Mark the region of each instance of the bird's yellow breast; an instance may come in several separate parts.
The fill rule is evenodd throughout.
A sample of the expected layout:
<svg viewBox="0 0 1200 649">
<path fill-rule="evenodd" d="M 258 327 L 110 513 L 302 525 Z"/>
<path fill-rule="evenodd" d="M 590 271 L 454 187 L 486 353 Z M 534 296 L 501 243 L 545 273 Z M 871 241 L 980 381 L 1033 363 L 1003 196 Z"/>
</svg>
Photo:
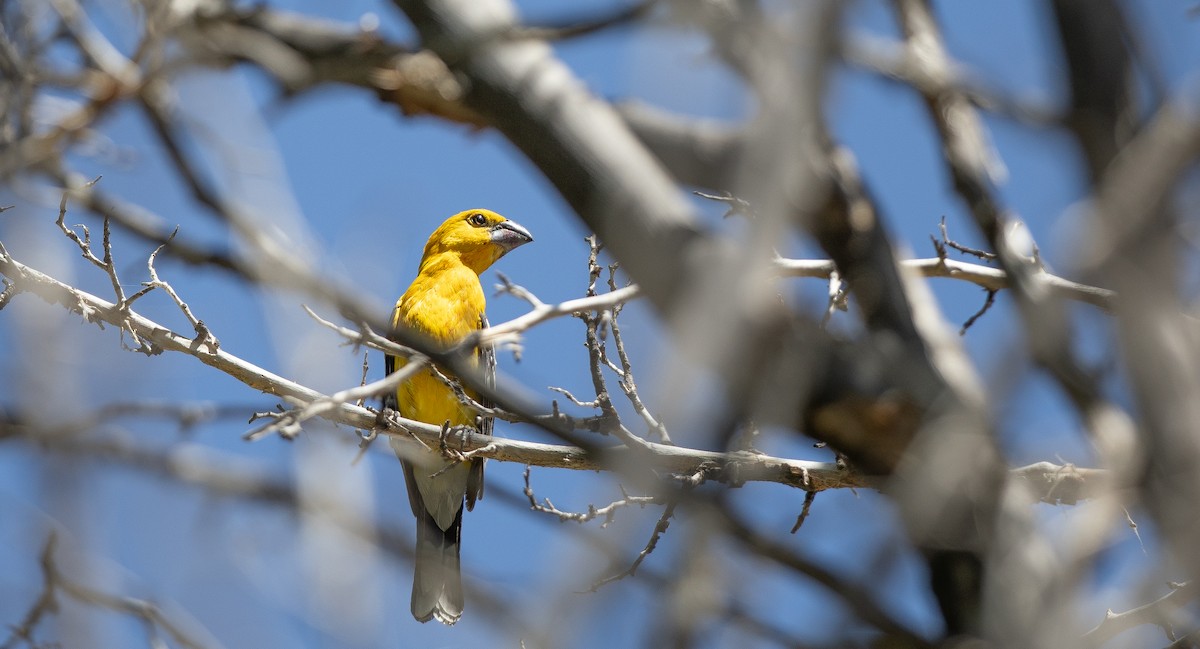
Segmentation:
<svg viewBox="0 0 1200 649">
<path fill-rule="evenodd" d="M 422 266 L 422 271 L 397 303 L 393 316 L 393 326 L 406 326 L 428 337 L 435 343 L 449 347 L 480 327 L 486 303 L 484 294 L 475 271 L 450 259 L 446 264 L 428 260 Z M 397 388 L 399 412 L 404 417 L 437 425 L 448 421 L 452 425 L 474 425 L 475 413 L 462 404 L 452 390 L 429 369 L 416 374 Z M 397 359 L 398 368 L 404 364 L 403 359 Z"/>
</svg>

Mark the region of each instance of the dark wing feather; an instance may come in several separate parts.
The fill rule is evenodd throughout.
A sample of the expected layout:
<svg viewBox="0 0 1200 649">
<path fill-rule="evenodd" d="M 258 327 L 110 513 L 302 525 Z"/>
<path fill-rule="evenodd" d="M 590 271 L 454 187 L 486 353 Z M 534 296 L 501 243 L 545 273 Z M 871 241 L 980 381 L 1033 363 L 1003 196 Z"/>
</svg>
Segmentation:
<svg viewBox="0 0 1200 649">
<path fill-rule="evenodd" d="M 494 388 L 496 384 L 497 361 L 495 347 L 489 346 L 481 351 L 481 364 L 483 371 L 485 385 L 489 388 Z M 489 436 L 493 434 L 494 422 L 493 417 L 483 417 L 480 427 L 480 433 Z M 487 329 L 490 325 L 485 314 L 480 315 L 481 329 Z M 491 399 L 484 397 L 480 403 L 486 407 L 491 408 L 496 406 Z"/>
<path fill-rule="evenodd" d="M 408 462 L 402 459 L 401 460 L 405 475 L 410 506 L 414 514 L 420 521 L 425 510 L 413 476 L 413 466 Z M 393 390 L 382 397 L 381 402 L 382 408 L 398 411 L 398 404 L 397 391 Z M 396 357 L 386 353 L 384 357 L 385 376 L 391 374 L 397 369 Z"/>
<path fill-rule="evenodd" d="M 393 410 L 398 410 L 398 406 L 396 390 L 393 390 L 383 396 L 381 400 L 382 408 L 390 408 Z M 389 354 L 384 354 L 385 377 L 396 371 L 396 358 Z"/>
<path fill-rule="evenodd" d="M 476 501 L 482 499 L 484 494 L 484 459 L 476 459 L 471 461 L 470 473 L 468 479 L 466 499 L 466 506 L 468 510 L 472 510 Z M 490 388 L 495 387 L 496 365 L 497 367 L 495 349 L 490 346 L 480 350 L 481 358 L 481 367 L 483 372 L 485 385 Z M 479 417 L 479 430 L 482 435 L 493 435 L 494 422 L 493 417 Z M 480 328 L 485 329 L 490 326 L 486 314 L 480 314 Z M 494 407 L 494 402 L 485 396 L 480 399 L 481 404 L 489 408 Z"/>
</svg>

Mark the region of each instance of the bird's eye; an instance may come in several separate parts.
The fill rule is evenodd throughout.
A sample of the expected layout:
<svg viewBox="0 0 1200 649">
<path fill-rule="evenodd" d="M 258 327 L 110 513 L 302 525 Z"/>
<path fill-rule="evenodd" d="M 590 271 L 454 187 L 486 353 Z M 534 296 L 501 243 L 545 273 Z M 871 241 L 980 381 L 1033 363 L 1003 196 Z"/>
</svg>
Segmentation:
<svg viewBox="0 0 1200 649">
<path fill-rule="evenodd" d="M 484 226 L 487 222 L 486 217 L 480 213 L 473 213 L 468 218 L 468 222 L 475 226 Z"/>
</svg>

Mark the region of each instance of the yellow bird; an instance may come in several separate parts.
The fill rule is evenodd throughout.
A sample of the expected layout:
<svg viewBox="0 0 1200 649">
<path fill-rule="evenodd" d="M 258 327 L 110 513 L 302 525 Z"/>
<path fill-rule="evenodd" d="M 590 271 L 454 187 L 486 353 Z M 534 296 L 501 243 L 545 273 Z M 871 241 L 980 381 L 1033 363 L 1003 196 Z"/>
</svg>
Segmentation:
<svg viewBox="0 0 1200 649">
<path fill-rule="evenodd" d="M 472 332 L 487 326 L 484 292 L 478 276 L 506 253 L 534 239 L 525 228 L 490 210 L 474 209 L 455 214 L 437 228 L 427 241 L 416 279 L 397 302 L 392 317 L 392 327 L 407 327 L 422 334 L 434 343 L 448 348 Z M 411 509 L 418 522 L 411 607 L 412 614 L 420 623 L 435 619 L 450 626 L 459 619 L 465 606 L 460 573 L 460 539 L 464 500 L 468 511 L 483 494 L 483 460 L 477 459 L 464 463 L 452 463 L 433 451 L 416 463 L 404 459 L 413 457 L 411 446 L 401 447 L 393 442 L 403 465 Z M 476 425 L 477 414 L 458 399 L 452 389 L 427 368 L 398 386 L 394 401 L 386 398 L 384 405 L 396 409 L 404 417 L 436 425 Z M 487 377 L 494 377 L 495 355 L 489 350 L 474 357 L 477 364 L 482 360 Z M 385 355 L 385 370 L 390 374 L 406 362 L 401 358 Z M 480 417 L 478 426 L 482 434 L 491 434 L 492 419 Z"/>
</svg>

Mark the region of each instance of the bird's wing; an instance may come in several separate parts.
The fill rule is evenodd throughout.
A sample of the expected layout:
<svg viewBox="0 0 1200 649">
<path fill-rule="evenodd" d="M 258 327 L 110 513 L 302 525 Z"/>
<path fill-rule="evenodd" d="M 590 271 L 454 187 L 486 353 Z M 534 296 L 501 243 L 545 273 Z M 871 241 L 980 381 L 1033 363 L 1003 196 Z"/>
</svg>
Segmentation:
<svg viewBox="0 0 1200 649">
<path fill-rule="evenodd" d="M 472 510 L 476 501 L 482 499 L 484 494 L 484 459 L 474 459 L 471 464 L 467 485 L 466 506 L 468 510 Z M 496 366 L 496 356 L 494 347 L 489 346 L 480 350 L 481 360 L 480 366 L 483 372 L 485 385 L 490 388 L 495 386 Z M 484 435 L 493 435 L 494 418 L 482 415 L 478 420 L 480 433 Z M 480 313 L 480 328 L 485 329 L 490 327 L 486 314 Z M 494 407 L 494 402 L 484 395 L 479 402 L 486 407 Z"/>
<path fill-rule="evenodd" d="M 382 396 L 381 403 L 382 408 L 389 408 L 393 410 L 398 410 L 397 390 L 393 389 Z M 393 373 L 396 369 L 396 358 L 392 355 L 385 353 L 384 357 L 385 373 L 385 377 Z"/>
<path fill-rule="evenodd" d="M 416 482 L 413 476 L 413 468 L 410 462 L 401 459 L 406 479 L 406 484 L 410 505 L 414 515 L 420 520 L 425 509 L 416 487 Z M 399 412 L 398 393 L 396 388 L 383 395 L 381 401 L 382 408 L 389 408 L 395 411 Z M 397 358 L 389 353 L 384 355 L 385 376 L 389 375 L 397 370 Z"/>
<path fill-rule="evenodd" d="M 489 388 L 494 388 L 496 384 L 496 378 L 497 362 L 495 349 L 492 345 L 480 350 L 481 362 L 485 385 Z M 480 426 L 480 434 L 489 435 L 493 434 L 494 421 L 492 417 L 483 417 Z M 480 329 L 486 329 L 490 326 L 485 313 L 480 315 Z M 480 401 L 483 406 L 491 408 L 496 404 L 490 399 L 485 397 Z"/>
</svg>

